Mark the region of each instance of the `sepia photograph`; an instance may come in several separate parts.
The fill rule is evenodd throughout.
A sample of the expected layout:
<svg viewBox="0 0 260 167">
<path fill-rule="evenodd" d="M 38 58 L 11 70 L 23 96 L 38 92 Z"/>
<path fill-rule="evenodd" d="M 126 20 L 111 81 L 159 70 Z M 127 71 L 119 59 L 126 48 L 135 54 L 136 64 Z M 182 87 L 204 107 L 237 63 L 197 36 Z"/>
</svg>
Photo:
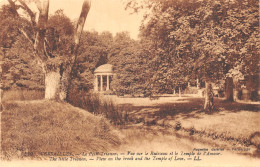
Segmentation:
<svg viewBox="0 0 260 167">
<path fill-rule="evenodd" d="M 0 0 L 0 150 L 0 167 L 169 167 L 260 167 L 260 37 L 259 0 L 254 0 Z"/>
</svg>

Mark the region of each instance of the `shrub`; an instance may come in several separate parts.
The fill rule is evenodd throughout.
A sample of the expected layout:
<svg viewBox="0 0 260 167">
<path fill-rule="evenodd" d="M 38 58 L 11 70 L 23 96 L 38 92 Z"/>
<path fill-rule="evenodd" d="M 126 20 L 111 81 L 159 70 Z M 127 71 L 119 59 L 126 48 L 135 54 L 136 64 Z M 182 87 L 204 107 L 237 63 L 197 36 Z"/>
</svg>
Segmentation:
<svg viewBox="0 0 260 167">
<path fill-rule="evenodd" d="M 44 99 L 44 91 L 38 90 L 24 90 L 20 89 L 16 90 L 12 89 L 14 90 L 8 90 L 4 91 L 3 96 L 3 100 L 2 98 L 3 103 L 5 101 L 12 101 L 17 100 L 21 101 L 28 100 L 35 100 Z"/>
<path fill-rule="evenodd" d="M 73 105 L 79 107 L 88 111 L 94 114 L 104 115 L 107 118 L 112 122 L 115 124 L 123 124 L 126 120 L 127 122 L 127 113 L 126 111 L 122 111 L 120 106 L 115 105 L 115 104 L 112 100 L 101 97 L 101 95 L 96 93 L 80 91 L 81 92 L 75 92 L 70 94 L 69 98 L 69 102 Z"/>
</svg>

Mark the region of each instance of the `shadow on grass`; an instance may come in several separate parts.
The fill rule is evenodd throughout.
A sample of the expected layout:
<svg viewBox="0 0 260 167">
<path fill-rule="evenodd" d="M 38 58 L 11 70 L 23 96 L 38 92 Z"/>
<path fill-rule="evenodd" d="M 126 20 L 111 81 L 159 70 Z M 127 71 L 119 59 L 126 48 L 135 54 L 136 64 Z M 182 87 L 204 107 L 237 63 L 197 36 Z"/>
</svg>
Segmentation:
<svg viewBox="0 0 260 167">
<path fill-rule="evenodd" d="M 129 122 L 141 123 L 140 124 L 134 124 L 131 128 L 135 128 L 136 125 L 142 130 L 142 134 L 138 138 L 145 136 L 149 139 L 149 134 L 153 134 L 152 138 L 159 135 L 155 133 L 160 133 L 167 136 L 167 132 L 173 132 L 173 135 L 181 139 L 185 138 L 194 141 L 201 141 L 210 145 L 224 145 L 231 150 L 234 147 L 248 147 L 257 148 L 255 152 L 246 153 L 250 156 L 259 156 L 259 135 L 260 137 L 257 127 L 253 126 L 254 130 L 251 125 L 256 125 L 253 123 L 240 125 L 244 127 L 236 126 L 241 122 L 248 121 L 248 118 L 256 118 L 252 120 L 254 122 L 258 119 L 255 116 L 259 110 L 259 105 L 255 104 L 249 104 L 233 102 L 229 102 L 216 98 L 214 100 L 215 110 L 210 113 L 204 110 L 203 111 L 204 99 L 202 98 L 185 98 L 181 99 L 178 99 L 174 101 L 165 103 L 157 103 L 151 106 L 147 105 L 139 106 L 128 104 L 124 107 L 129 109 L 128 115 L 133 120 Z M 248 113 L 250 117 L 247 117 Z M 177 131 L 178 129 L 178 133 L 174 133 Z M 134 136 L 137 133 L 133 133 Z M 182 135 L 178 135 L 179 132 Z M 156 127 L 157 129 L 152 129 Z"/>
<path fill-rule="evenodd" d="M 242 103 L 234 102 L 230 102 L 223 100 L 217 99 L 216 102 L 216 108 L 218 109 L 227 110 L 233 112 L 238 112 L 242 110 L 253 111 L 251 112 L 256 112 L 260 111 L 260 105 L 258 104 L 254 104 Z"/>
<path fill-rule="evenodd" d="M 144 119 L 147 118 L 153 119 L 156 121 L 160 119 L 173 119 L 177 116 L 181 116 L 184 119 L 193 118 L 197 118 L 197 119 L 201 118 L 200 115 L 206 115 L 204 114 L 210 115 L 219 114 L 224 115 L 223 113 L 219 113 L 220 111 L 237 112 L 244 110 L 254 112 L 258 112 L 260 109 L 260 105 L 254 104 L 249 104 L 233 102 L 227 102 L 227 101 L 215 98 L 214 100 L 214 104 L 215 110 L 211 112 L 205 111 L 203 108 L 204 102 L 204 98 L 186 98 L 182 99 L 179 99 L 176 101 L 161 104 L 157 104 L 150 106 L 135 106 L 129 103 L 120 105 L 122 111 L 127 111 L 130 117 L 133 119 L 137 118 L 140 119 L 140 117 Z"/>
</svg>

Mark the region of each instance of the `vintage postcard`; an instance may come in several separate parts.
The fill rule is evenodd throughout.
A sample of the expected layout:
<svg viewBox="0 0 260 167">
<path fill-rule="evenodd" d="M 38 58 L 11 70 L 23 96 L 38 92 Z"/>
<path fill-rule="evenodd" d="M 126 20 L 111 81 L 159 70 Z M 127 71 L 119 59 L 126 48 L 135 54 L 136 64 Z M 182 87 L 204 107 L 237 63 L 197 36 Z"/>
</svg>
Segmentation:
<svg viewBox="0 0 260 167">
<path fill-rule="evenodd" d="M 82 0 L 0 0 L 0 83 L 1 167 L 59 166 L 96 167 L 117 167 L 177 167 L 181 166 L 194 167 L 222 166 L 229 167 L 260 167 L 260 89 L 259 78 L 260 74 L 259 55 L 260 51 L 259 26 L 259 2 L 255 0 Z"/>
</svg>

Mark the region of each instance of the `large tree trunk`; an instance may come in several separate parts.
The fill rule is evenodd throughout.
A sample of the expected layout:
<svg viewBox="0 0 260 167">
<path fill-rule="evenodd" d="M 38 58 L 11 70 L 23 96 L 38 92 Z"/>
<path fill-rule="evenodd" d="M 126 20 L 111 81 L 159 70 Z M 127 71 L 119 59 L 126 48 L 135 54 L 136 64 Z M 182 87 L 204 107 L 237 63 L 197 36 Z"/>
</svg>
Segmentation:
<svg viewBox="0 0 260 167">
<path fill-rule="evenodd" d="M 239 91 L 235 89 L 234 88 L 233 97 L 234 101 L 238 101 L 239 99 Z"/>
<path fill-rule="evenodd" d="M 45 75 L 45 99 L 49 99 L 60 100 L 62 101 L 66 99 L 68 92 L 69 75 L 71 68 L 67 67 L 68 68 L 64 69 L 62 67 L 57 70 L 52 70 L 48 71 Z"/>
<path fill-rule="evenodd" d="M 82 33 L 86 18 L 90 9 L 90 4 L 91 4 L 90 0 L 84 0 L 82 7 L 81 13 L 77 24 L 76 31 L 74 37 L 74 41 L 75 43 L 74 48 L 72 52 L 71 63 L 71 64 L 64 65 L 62 63 L 58 71 L 51 71 L 47 73 L 46 72 L 45 81 L 45 97 L 46 99 L 50 99 L 61 100 L 62 101 L 67 99 L 68 94 L 69 90 L 70 90 L 73 71 L 77 61 L 77 49 L 78 47 L 81 34 Z"/>
<path fill-rule="evenodd" d="M 197 89 L 197 95 L 200 97 L 204 96 L 203 95 L 200 85 L 200 82 L 198 78 L 197 78 L 196 82 L 197 81 L 196 85 Z"/>
<path fill-rule="evenodd" d="M 181 87 L 179 85 L 179 97 L 181 97 Z"/>
<path fill-rule="evenodd" d="M 59 99 L 60 84 L 60 80 L 61 76 L 59 72 L 57 71 L 50 71 L 45 74 L 45 99 Z"/>
<path fill-rule="evenodd" d="M 234 101 L 233 88 L 233 79 L 231 77 L 227 77 L 226 80 L 226 84 L 225 95 L 225 99 L 228 101 Z"/>
<path fill-rule="evenodd" d="M 210 82 L 206 81 L 205 84 L 206 88 L 205 89 L 205 97 L 204 110 L 206 110 L 210 112 L 214 110 L 214 96 L 212 88 L 212 84 Z"/>
<path fill-rule="evenodd" d="M 43 72 L 45 75 L 45 99 L 66 100 L 67 92 L 69 91 L 70 81 L 72 77 L 72 70 L 73 70 L 77 60 L 77 49 L 79 44 L 81 33 L 82 33 L 86 18 L 90 9 L 91 4 L 90 0 L 84 0 L 82 7 L 81 13 L 77 24 L 76 31 L 74 35 L 74 40 L 75 44 L 72 50 L 72 54 L 70 64 L 65 64 L 63 68 L 62 62 L 60 68 L 55 68 L 59 66 L 58 65 L 53 69 L 47 68 L 48 60 L 53 58 L 50 53 L 50 51 L 46 48 L 48 48 L 46 36 L 46 29 L 48 22 L 49 4 L 49 0 L 36 0 L 35 3 L 39 11 L 38 20 L 36 25 L 35 15 L 26 4 L 23 0 L 19 0 L 22 8 L 28 13 L 31 18 L 32 24 L 35 28 L 36 32 L 34 39 L 31 39 L 30 36 L 25 32 L 27 31 L 20 30 L 30 42 L 34 43 L 34 53 L 35 57 L 38 61 L 38 63 L 42 66 Z M 16 15 L 19 15 L 17 11 L 17 7 L 14 1 L 8 0 L 13 9 L 16 13 Z"/>
</svg>

